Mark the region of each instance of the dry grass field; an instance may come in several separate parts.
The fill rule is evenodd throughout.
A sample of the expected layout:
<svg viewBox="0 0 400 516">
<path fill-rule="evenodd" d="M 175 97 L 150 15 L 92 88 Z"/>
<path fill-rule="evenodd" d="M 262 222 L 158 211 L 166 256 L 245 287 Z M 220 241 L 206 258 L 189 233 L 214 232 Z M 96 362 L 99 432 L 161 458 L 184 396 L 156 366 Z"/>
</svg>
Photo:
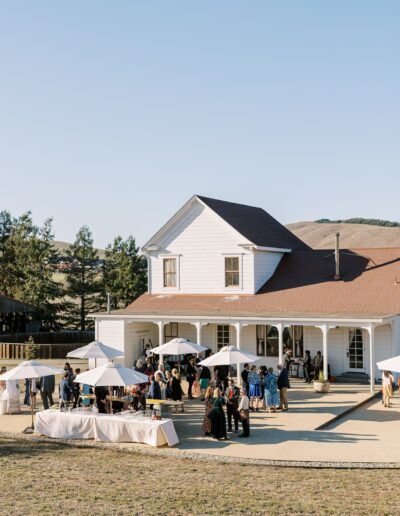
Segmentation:
<svg viewBox="0 0 400 516">
<path fill-rule="evenodd" d="M 56 443 L 0 438 L 0 470 L 1 492 L 0 514 L 16 515 L 57 514 L 92 515 L 211 514 L 284 514 L 345 515 L 400 514 L 399 475 L 396 470 L 326 470 L 266 467 L 262 466 L 227 464 L 142 455 L 104 449 L 72 447 Z"/>
</svg>

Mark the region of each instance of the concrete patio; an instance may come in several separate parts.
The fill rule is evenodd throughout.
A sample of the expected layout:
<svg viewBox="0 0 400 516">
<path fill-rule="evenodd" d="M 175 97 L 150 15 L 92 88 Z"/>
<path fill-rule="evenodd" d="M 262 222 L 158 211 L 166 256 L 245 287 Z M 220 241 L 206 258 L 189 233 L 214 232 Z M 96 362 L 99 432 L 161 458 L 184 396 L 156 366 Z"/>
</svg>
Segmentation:
<svg viewBox="0 0 400 516">
<path fill-rule="evenodd" d="M 198 399 L 185 403 L 186 409 L 185 413 L 171 414 L 181 443 L 172 449 L 162 449 L 162 451 L 177 454 L 210 456 L 222 458 L 275 461 L 350 463 L 366 462 L 393 463 L 400 463 L 400 449 L 394 445 L 399 430 L 400 416 L 400 399 L 398 395 L 392 400 L 393 408 L 384 409 L 379 398 L 370 399 L 369 386 L 333 384 L 331 393 L 325 394 L 315 393 L 310 385 L 306 385 L 297 381 L 292 381 L 292 387 L 289 392 L 289 411 L 269 414 L 264 412 L 251 413 L 251 438 L 242 440 L 234 433 L 229 434 L 229 441 L 218 441 L 203 436 L 201 429 L 204 413 L 204 405 Z M 19 433 L 30 424 L 30 412 L 25 409 L 20 415 L 0 416 L 0 433 Z M 147 445 L 130 444 L 107 445 L 129 450 L 145 450 Z M 335 422 L 329 423 L 342 413 L 361 404 L 363 405 Z M 324 424 L 329 426 L 321 430 L 314 430 Z"/>
</svg>

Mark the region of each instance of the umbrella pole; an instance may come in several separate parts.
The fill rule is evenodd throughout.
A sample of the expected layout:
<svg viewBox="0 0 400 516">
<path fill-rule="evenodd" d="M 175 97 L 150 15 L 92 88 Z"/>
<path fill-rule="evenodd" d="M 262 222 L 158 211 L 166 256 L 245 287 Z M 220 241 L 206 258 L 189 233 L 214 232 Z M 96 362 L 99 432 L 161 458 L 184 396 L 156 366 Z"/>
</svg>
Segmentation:
<svg viewBox="0 0 400 516">
<path fill-rule="evenodd" d="M 110 414 L 112 414 L 112 387 L 109 387 L 110 397 Z"/>
</svg>

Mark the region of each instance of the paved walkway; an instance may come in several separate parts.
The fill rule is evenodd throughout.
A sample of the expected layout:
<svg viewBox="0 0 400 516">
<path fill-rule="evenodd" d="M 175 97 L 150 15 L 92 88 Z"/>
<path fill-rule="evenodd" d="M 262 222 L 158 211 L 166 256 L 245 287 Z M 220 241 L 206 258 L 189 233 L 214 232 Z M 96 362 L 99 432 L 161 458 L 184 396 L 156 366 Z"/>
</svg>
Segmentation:
<svg viewBox="0 0 400 516">
<path fill-rule="evenodd" d="M 224 443 L 202 436 L 201 427 L 205 409 L 199 399 L 186 403 L 186 413 L 172 414 L 181 444 L 174 449 L 176 453 L 210 455 L 244 459 L 260 459 L 276 461 L 339 462 L 400 462 L 400 447 L 395 446 L 400 426 L 400 398 L 397 393 L 393 401 L 393 408 L 383 409 L 380 399 L 374 399 L 323 430 L 314 429 L 326 423 L 342 412 L 368 399 L 370 395 L 368 386 L 343 385 L 333 384 L 331 393 L 325 394 L 314 393 L 312 386 L 294 382 L 289 392 L 290 412 L 280 412 L 269 414 L 262 412 L 251 414 L 251 438 L 244 440 L 239 438 L 236 433 L 229 434 L 230 440 Z M 0 416 L 0 432 L 19 433 L 30 424 L 30 414 L 27 409 L 21 415 Z M 126 449 L 146 448 L 145 445 L 131 444 L 117 445 Z"/>
</svg>

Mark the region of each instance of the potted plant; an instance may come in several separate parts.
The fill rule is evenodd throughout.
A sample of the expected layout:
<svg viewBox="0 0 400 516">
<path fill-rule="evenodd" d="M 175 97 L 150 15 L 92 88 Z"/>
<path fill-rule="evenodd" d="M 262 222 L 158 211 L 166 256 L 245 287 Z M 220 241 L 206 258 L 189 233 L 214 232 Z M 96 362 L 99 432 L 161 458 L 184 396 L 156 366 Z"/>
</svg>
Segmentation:
<svg viewBox="0 0 400 516">
<path fill-rule="evenodd" d="M 320 371 L 318 376 L 314 381 L 314 391 L 317 392 L 323 392 L 325 393 L 329 391 L 330 387 L 330 383 L 327 379 L 326 381 L 325 379 L 323 371 Z"/>
</svg>

